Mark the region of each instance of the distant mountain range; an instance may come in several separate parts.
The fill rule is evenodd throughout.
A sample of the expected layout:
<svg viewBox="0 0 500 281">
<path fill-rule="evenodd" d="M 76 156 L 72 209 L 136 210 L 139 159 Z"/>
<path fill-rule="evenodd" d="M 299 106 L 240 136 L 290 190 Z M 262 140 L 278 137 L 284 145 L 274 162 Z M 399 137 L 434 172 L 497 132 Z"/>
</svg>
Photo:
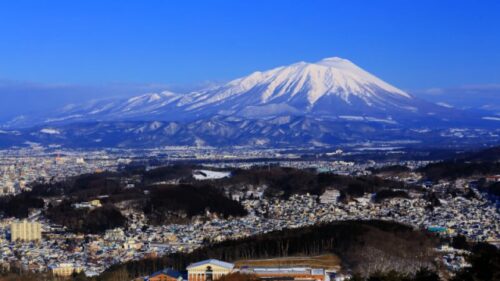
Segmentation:
<svg viewBox="0 0 500 281">
<path fill-rule="evenodd" d="M 476 131 L 475 136 L 487 137 L 498 130 L 500 118 L 421 100 L 383 81 L 347 60 L 335 57 L 312 63 L 301 62 L 261 72 L 256 72 L 223 85 L 185 94 L 177 94 L 168 91 L 143 95 L 127 99 L 117 99 L 94 101 L 79 105 L 69 105 L 56 112 L 42 116 L 22 116 L 8 122 L 0 133 L 0 143 L 5 146 L 28 142 L 82 146 L 109 146 L 130 147 L 176 145 L 202 145 L 225 146 L 239 145 L 268 146 L 301 145 L 325 146 L 348 142 L 379 140 L 400 140 L 419 141 L 449 137 L 451 129 Z"/>
</svg>

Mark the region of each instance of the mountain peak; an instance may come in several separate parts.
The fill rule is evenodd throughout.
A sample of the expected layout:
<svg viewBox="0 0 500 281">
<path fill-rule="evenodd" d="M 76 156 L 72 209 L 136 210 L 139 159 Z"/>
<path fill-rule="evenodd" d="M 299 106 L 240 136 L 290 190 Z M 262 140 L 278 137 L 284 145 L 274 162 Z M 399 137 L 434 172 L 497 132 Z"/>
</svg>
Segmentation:
<svg viewBox="0 0 500 281">
<path fill-rule="evenodd" d="M 46 120 L 65 122 L 80 120 L 189 120 L 221 115 L 227 116 L 234 115 L 255 118 L 290 115 L 327 116 L 336 118 L 345 115 L 357 115 L 386 116 L 401 110 L 417 110 L 412 97 L 403 91 L 385 82 L 346 59 L 338 57 L 329 57 L 313 63 L 300 62 L 267 70 L 254 72 L 249 75 L 229 82 L 223 85 L 181 95 L 166 91 L 146 94 L 123 100 L 104 101 L 76 107 L 61 112 L 55 116 L 50 116 Z"/>
<path fill-rule="evenodd" d="M 371 106 L 375 104 L 393 103 L 395 99 L 411 99 L 409 95 L 403 91 L 385 82 L 357 66 L 349 60 L 337 57 L 329 57 L 315 63 L 300 62 L 285 66 L 278 67 L 267 71 L 255 72 L 248 76 L 234 80 L 223 86 L 205 92 L 197 97 L 187 109 L 192 110 L 199 110 L 204 107 L 216 105 L 220 107 L 224 103 L 231 104 L 231 109 L 239 108 L 250 105 L 255 106 L 266 104 L 282 104 L 278 107 L 283 108 L 283 104 L 291 105 L 300 112 L 309 111 L 320 101 L 325 98 L 336 97 L 346 103 L 351 104 L 353 100 L 360 101 L 365 104 Z M 239 100 L 237 104 L 234 100 Z"/>
<path fill-rule="evenodd" d="M 354 70 L 352 69 L 361 69 L 352 62 L 349 60 L 338 57 L 328 57 L 330 58 L 325 58 L 313 64 L 332 68 L 349 70 L 348 69 Z"/>
<path fill-rule="evenodd" d="M 335 57 L 330 57 L 324 58 L 318 62 L 318 64 L 327 63 L 353 63 L 347 59 L 342 58 L 334 56 Z"/>
</svg>

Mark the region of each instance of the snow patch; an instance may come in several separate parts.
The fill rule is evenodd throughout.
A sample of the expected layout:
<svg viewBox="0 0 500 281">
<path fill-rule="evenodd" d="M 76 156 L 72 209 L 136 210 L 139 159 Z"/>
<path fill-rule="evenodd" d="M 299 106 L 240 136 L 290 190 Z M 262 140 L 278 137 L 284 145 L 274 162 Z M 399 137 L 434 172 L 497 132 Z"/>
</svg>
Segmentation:
<svg viewBox="0 0 500 281">
<path fill-rule="evenodd" d="M 212 171 L 210 170 L 197 170 L 193 171 L 193 177 L 197 180 L 204 180 L 219 179 L 223 178 L 230 177 L 231 173 L 231 172 Z"/>
<path fill-rule="evenodd" d="M 495 121 L 500 121 L 500 117 L 482 117 L 482 119 L 486 120 Z"/>
<path fill-rule="evenodd" d="M 342 115 L 338 117 L 341 119 L 352 121 L 358 121 L 371 122 L 375 122 L 391 124 L 397 124 L 397 122 L 391 119 L 387 119 L 372 117 L 366 116 L 368 117 L 358 116 L 346 115 Z"/>
<path fill-rule="evenodd" d="M 49 118 L 45 120 L 46 123 L 55 122 L 65 121 L 65 120 L 77 118 L 82 117 L 82 115 L 80 114 L 75 114 L 77 115 L 72 115 L 56 118 Z M 93 112 L 89 113 L 92 114 L 92 113 Z"/>
<path fill-rule="evenodd" d="M 436 103 L 436 104 L 442 107 L 449 108 L 455 108 L 451 105 L 443 102 L 440 102 Z"/>
<path fill-rule="evenodd" d="M 353 121 L 363 121 L 364 119 L 364 117 L 360 116 L 354 116 L 346 115 L 342 115 L 338 117 L 341 119 L 343 119 Z"/>
<path fill-rule="evenodd" d="M 41 133 L 52 135 L 60 134 L 60 131 L 56 129 L 50 128 L 44 128 L 40 130 L 40 134 Z"/>
<path fill-rule="evenodd" d="M 368 121 L 373 122 L 377 122 L 391 124 L 397 124 L 397 122 L 391 119 L 384 119 L 372 117 L 366 117 L 365 119 Z"/>
</svg>

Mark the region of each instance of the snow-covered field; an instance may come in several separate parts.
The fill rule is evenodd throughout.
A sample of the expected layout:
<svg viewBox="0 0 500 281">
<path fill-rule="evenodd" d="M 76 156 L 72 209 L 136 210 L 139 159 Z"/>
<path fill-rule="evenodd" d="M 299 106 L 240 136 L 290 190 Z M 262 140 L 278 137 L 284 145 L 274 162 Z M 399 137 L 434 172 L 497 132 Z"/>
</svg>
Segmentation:
<svg viewBox="0 0 500 281">
<path fill-rule="evenodd" d="M 197 180 L 202 180 L 219 179 L 223 178 L 230 177 L 231 173 L 231 172 L 212 171 L 210 170 L 197 170 L 193 171 L 193 177 Z"/>
</svg>

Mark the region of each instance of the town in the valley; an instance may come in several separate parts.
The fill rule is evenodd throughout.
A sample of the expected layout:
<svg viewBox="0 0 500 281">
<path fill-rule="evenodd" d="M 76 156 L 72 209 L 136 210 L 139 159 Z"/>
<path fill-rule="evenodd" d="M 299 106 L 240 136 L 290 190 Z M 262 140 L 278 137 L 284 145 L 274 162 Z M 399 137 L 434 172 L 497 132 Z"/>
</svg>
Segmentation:
<svg viewBox="0 0 500 281">
<path fill-rule="evenodd" d="M 142 152 L 76 151 L 47 151 L 39 147 L 30 150 L 0 151 L 0 192 L 4 199 L 30 190 L 34 183 L 53 183 L 82 174 L 117 171 L 135 162 L 147 163 L 149 169 L 182 161 L 197 161 L 198 169 L 192 173 L 194 181 L 205 182 L 232 177 L 231 169 L 248 169 L 254 166 L 275 165 L 297 169 L 311 169 L 319 173 L 334 173 L 346 176 L 370 175 L 377 168 L 398 165 L 408 167 L 408 172 L 396 175 L 389 173 L 378 176 L 419 187 L 407 192 L 406 196 L 396 196 L 383 200 L 376 200 L 376 193 L 366 193 L 344 201 L 340 191 L 331 185 L 320 194 L 297 193 L 285 198 L 272 198 L 265 196 L 267 185 L 250 185 L 238 190 L 225 190 L 226 197 L 244 206 L 247 215 L 224 217 L 208 210 L 202 215 L 198 215 L 187 221 L 165 224 L 150 224 L 146 215 L 122 202 L 114 204 L 128 220 L 127 226 L 106 229 L 101 233 L 79 233 L 68 230 L 65 226 L 54 223 L 44 215 L 44 207 L 31 209 L 25 218 L 3 216 L 0 222 L 0 267 L 5 271 L 34 272 L 47 272 L 62 277 L 79 273 L 89 277 L 98 276 L 114 265 L 147 258 L 154 258 L 176 253 L 190 253 L 211 243 L 233 240 L 286 229 L 294 229 L 338 221 L 371 220 L 394 221 L 446 238 L 464 237 L 469 241 L 500 245 L 500 216 L 498 199 L 476 188 L 478 181 L 500 182 L 500 175 L 466 176 L 452 180 L 430 181 L 415 170 L 434 161 L 428 160 L 359 161 L 327 158 L 314 160 L 301 158 L 301 154 L 279 151 L 247 151 L 216 153 L 209 150 L 187 151 L 180 147 L 167 152 L 163 150 Z M 319 264 L 307 261 L 258 263 L 250 261 L 224 261 L 216 259 L 208 259 L 193 263 L 181 270 L 166 268 L 144 275 L 141 280 L 168 280 L 209 281 L 234 272 L 252 273 L 262 279 L 277 278 L 281 280 L 343 280 L 351 276 L 349 268 L 343 268 L 339 262 Z M 447 241 L 436 246 L 437 260 L 451 274 L 469 266 L 466 260 L 467 251 L 454 248 Z M 73 203 L 71 208 L 87 210 L 100 209 L 106 200 L 105 194 L 84 202 Z M 335 157 L 350 154 L 338 149 L 321 155 Z M 152 156 L 158 158 L 160 153 L 165 161 L 153 164 L 142 161 Z M 437 196 L 431 207 L 424 195 L 431 192 Z M 124 188 L 134 188 L 134 179 L 124 179 Z M 450 187 L 456 194 L 449 194 Z"/>
</svg>

